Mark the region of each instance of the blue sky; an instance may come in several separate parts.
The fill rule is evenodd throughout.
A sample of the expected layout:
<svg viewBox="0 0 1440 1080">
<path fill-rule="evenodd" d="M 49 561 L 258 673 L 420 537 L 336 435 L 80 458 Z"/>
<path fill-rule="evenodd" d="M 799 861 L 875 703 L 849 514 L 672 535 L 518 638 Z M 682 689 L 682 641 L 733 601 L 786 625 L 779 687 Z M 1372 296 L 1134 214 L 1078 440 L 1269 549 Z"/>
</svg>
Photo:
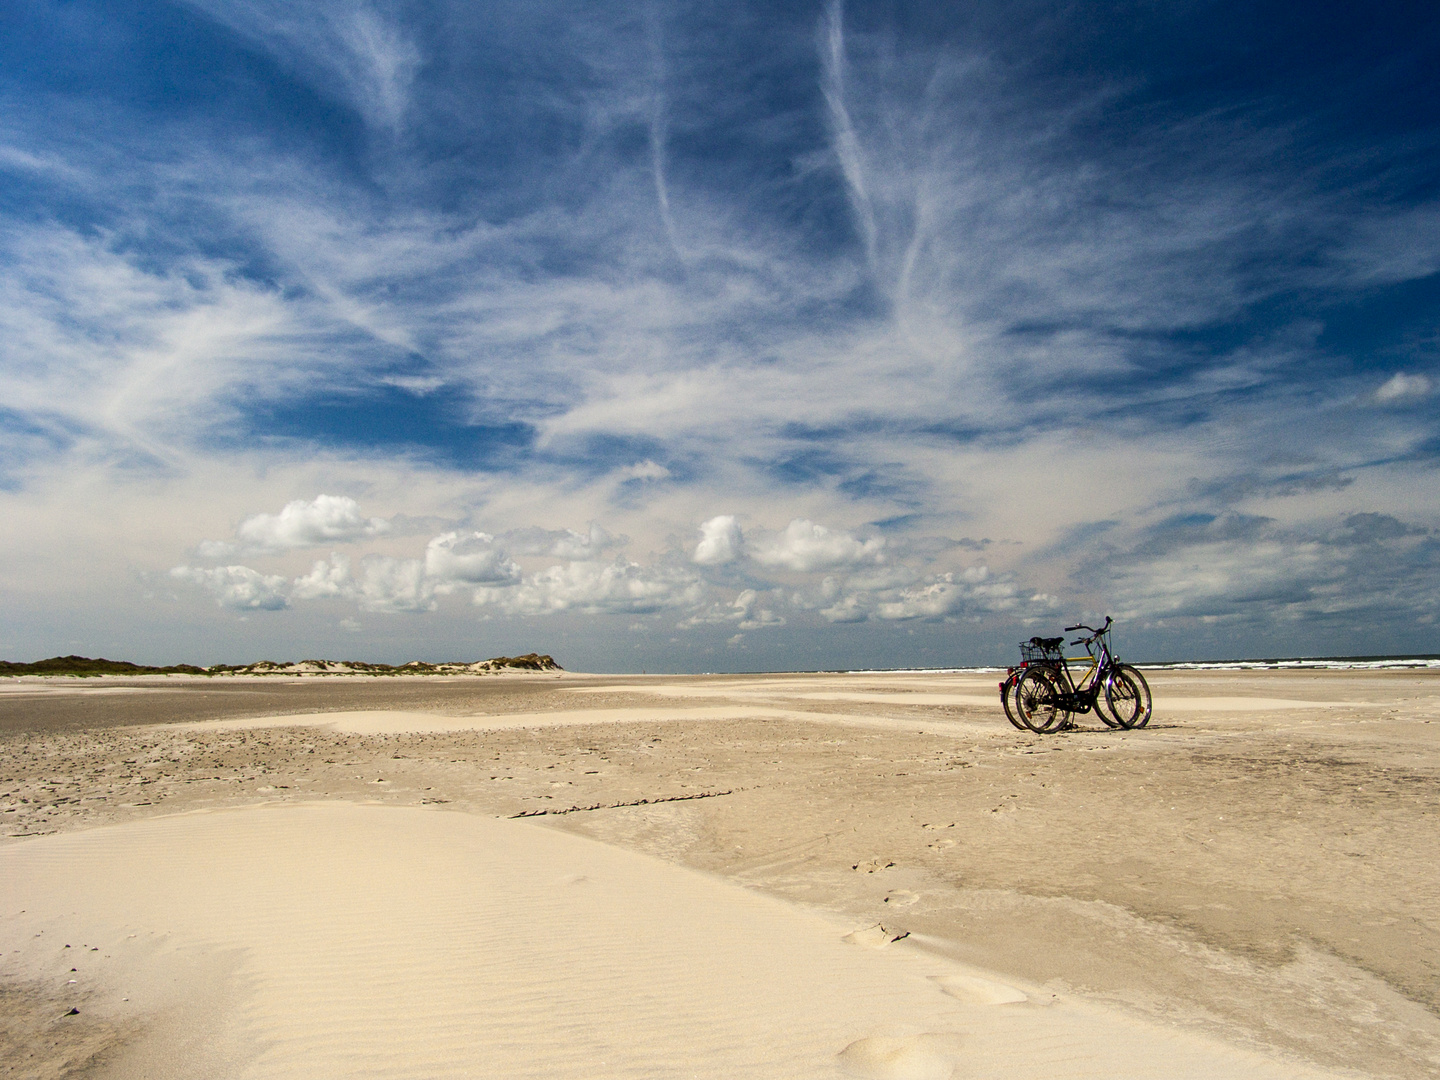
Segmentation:
<svg viewBox="0 0 1440 1080">
<path fill-rule="evenodd" d="M 1440 569 L 1440 14 L 1425 4 L 765 4 L 90 2 L 0 4 L 0 653 L 15 660 L 74 651 L 172 663 L 322 656 L 449 659 L 542 649 L 573 668 L 682 670 L 945 665 L 1005 660 L 1019 637 L 1108 612 L 1119 620 L 1122 652 L 1139 659 L 1439 651 Z"/>
</svg>

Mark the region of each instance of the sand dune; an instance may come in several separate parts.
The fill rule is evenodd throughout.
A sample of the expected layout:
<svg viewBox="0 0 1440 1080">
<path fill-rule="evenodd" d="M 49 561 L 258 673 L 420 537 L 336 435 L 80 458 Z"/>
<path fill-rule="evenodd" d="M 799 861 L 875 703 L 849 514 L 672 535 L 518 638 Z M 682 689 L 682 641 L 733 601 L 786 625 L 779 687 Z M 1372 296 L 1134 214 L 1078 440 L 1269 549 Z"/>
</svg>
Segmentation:
<svg viewBox="0 0 1440 1080">
<path fill-rule="evenodd" d="M 311 803 L 180 815 L 0 848 L 6 958 L 36 981 L 72 975 L 93 991 L 93 1004 L 131 1023 L 140 1034 L 98 1074 L 105 1077 L 717 1077 L 1044 1077 L 1303 1077 L 1323 1074 L 1162 1029 L 1031 988 L 1027 991 L 899 942 L 872 949 L 844 942 L 845 926 L 717 879 L 535 825 L 418 809 Z M 185 980 L 183 1005 L 168 980 Z"/>
</svg>

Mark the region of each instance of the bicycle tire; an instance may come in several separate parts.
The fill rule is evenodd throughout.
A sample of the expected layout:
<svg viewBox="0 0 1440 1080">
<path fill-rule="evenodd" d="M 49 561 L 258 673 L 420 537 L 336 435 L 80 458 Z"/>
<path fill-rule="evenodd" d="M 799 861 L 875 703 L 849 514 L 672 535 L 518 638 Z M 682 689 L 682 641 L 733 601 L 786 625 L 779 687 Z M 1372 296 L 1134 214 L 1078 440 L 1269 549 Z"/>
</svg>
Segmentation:
<svg viewBox="0 0 1440 1080">
<path fill-rule="evenodd" d="M 1151 692 L 1143 675 L 1131 665 L 1122 664 L 1117 666 L 1114 675 L 1105 689 L 1106 703 L 1112 715 L 1123 729 L 1130 730 L 1144 728 L 1151 719 L 1153 708 Z"/>
<path fill-rule="evenodd" d="M 1042 667 L 1029 667 L 1017 683 L 1014 693 L 1016 713 L 1026 728 L 1035 733 L 1049 733 L 1063 725 L 1069 718 L 1070 713 L 1059 705 L 1060 691 L 1053 673 Z"/>
<path fill-rule="evenodd" d="M 1016 717 L 1012 711 L 1010 700 L 1023 672 L 1009 675 L 1001 687 L 1000 693 L 1002 706 L 1008 721 L 1018 730 L 1028 730 Z"/>
<path fill-rule="evenodd" d="M 1101 688 L 1101 692 L 1097 693 L 1094 705 L 1094 711 L 1101 721 L 1110 729 L 1122 729 L 1123 726 L 1110 709 L 1107 694 L 1109 687 L 1108 686 Z"/>
</svg>

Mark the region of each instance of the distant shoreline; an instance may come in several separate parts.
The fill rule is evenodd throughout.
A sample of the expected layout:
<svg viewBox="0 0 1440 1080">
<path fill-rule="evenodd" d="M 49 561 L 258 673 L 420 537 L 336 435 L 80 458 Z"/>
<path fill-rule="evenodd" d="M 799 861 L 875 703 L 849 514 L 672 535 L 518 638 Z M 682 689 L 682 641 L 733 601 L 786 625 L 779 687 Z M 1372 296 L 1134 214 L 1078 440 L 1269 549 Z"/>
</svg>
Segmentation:
<svg viewBox="0 0 1440 1080">
<path fill-rule="evenodd" d="M 1133 666 L 1146 670 L 1282 670 L 1312 668 L 1319 670 L 1337 670 L 1360 669 L 1367 670 L 1440 668 L 1440 654 L 1408 654 L 1388 656 L 1357 656 L 1258 658 L 1230 660 L 1192 660 L 1136 661 Z M 946 673 L 1004 671 L 1008 665 L 977 665 L 968 667 L 873 669 L 851 669 L 834 672 L 849 674 L 911 673 Z"/>
</svg>

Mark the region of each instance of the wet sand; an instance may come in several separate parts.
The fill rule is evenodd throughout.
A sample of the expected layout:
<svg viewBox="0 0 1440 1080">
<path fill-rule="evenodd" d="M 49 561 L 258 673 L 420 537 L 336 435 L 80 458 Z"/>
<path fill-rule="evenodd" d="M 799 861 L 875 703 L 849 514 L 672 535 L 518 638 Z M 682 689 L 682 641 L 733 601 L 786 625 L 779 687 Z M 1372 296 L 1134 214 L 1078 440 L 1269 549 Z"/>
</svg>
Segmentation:
<svg viewBox="0 0 1440 1080">
<path fill-rule="evenodd" d="M 1025 1000 L 994 1004 L 986 1021 L 960 1011 L 947 1024 L 927 1014 L 922 1030 L 885 1034 L 895 1016 L 836 1026 L 825 1067 L 860 1075 L 912 1075 L 893 1063 L 931 1061 L 932 1075 L 1023 1075 L 1031 1066 L 1070 1076 L 1037 1048 L 1032 1059 L 1000 1058 L 981 1036 L 1000 1021 L 1037 1033 L 1065 1010 L 1099 1009 L 1092 1024 L 1134 1023 L 1147 1039 L 1191 1037 L 1247 1055 L 1297 1074 L 1313 1067 L 1369 1076 L 1426 1077 L 1440 1069 L 1440 771 L 1440 674 L 1404 672 L 1154 672 L 1156 719 L 1148 730 L 1032 736 L 1005 723 L 989 675 L 845 675 L 670 678 L 551 676 L 410 680 L 338 679 L 221 684 L 171 679 L 8 683 L 0 695 L 0 857 L 65 840 L 139 829 L 263 805 L 304 815 L 320 804 L 440 808 L 459 820 L 534 815 L 512 826 L 565 834 L 796 906 L 864 940 L 910 936 L 875 955 L 919 955 L 955 977 L 1015 989 Z M 159 996 L 145 1017 L 119 1009 L 113 978 L 17 939 L 16 893 L 2 891 L 5 940 L 0 1058 L 28 1062 L 17 1075 L 57 1075 L 85 1060 L 120 1077 L 141 1030 L 185 1031 Z M 863 1038 L 901 1039 L 887 1064 L 840 1051 Z M 1131 1075 L 1171 1075 L 1140 1053 Z M 206 984 L 238 985 L 221 971 Z"/>
</svg>

